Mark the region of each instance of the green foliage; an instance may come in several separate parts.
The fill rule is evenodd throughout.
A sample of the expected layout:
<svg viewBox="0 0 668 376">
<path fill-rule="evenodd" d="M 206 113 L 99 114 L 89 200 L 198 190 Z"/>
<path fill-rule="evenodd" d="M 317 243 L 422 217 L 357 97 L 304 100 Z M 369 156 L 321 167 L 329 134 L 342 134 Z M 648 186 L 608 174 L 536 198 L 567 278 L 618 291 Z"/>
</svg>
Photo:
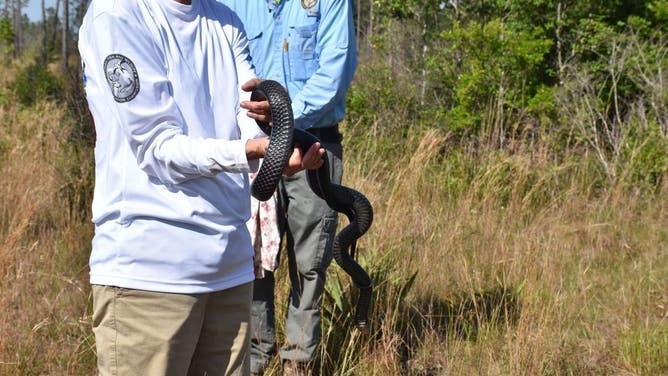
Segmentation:
<svg viewBox="0 0 668 376">
<path fill-rule="evenodd" d="M 400 1 L 388 0 L 374 0 L 374 6 L 377 10 L 377 14 L 383 16 L 397 18 L 407 18 L 414 17 L 415 15 L 416 6 L 419 1 L 411 0 Z"/>
<path fill-rule="evenodd" d="M 668 370 L 668 324 L 662 322 L 655 325 L 638 326 L 626 329 L 622 341 L 622 355 L 625 361 L 635 373 L 645 375 L 654 375 L 665 374 Z"/>
<path fill-rule="evenodd" d="M 461 134 L 474 134 L 481 128 L 503 133 L 523 133 L 524 126 L 543 129 L 554 124 L 558 118 L 552 93 L 561 82 L 566 65 L 576 60 L 587 66 L 590 73 L 602 75 L 608 74 L 610 58 L 616 48 L 624 44 L 625 34 L 630 28 L 645 35 L 660 35 L 660 30 L 665 29 L 668 7 L 665 0 L 645 1 L 614 0 L 610 1 L 597 0 L 589 2 L 543 0 L 488 0 L 476 2 L 438 2 L 423 0 L 389 1 L 374 1 L 376 33 L 371 36 L 376 50 L 387 54 L 388 58 L 402 60 L 390 63 L 392 75 L 386 80 L 396 81 L 394 65 L 408 65 L 411 71 L 409 79 L 416 85 L 404 87 L 399 94 L 410 100 L 414 89 L 420 90 L 418 73 L 426 67 L 426 97 L 414 97 L 419 105 L 419 122 L 425 126 L 429 120 L 436 126 L 444 126 Z M 614 84 L 619 98 L 631 100 L 639 89 L 623 75 Z M 420 45 L 424 45 L 424 59 L 415 62 L 400 56 L 407 47 L 418 53 Z M 600 96 L 608 96 L 613 86 L 600 87 Z M 398 39 L 402 34 L 418 47 L 412 47 Z M 402 30 L 392 27 L 393 20 L 399 20 Z"/>
<path fill-rule="evenodd" d="M 626 176 L 626 184 L 637 186 L 660 187 L 663 179 L 668 173 L 668 139 L 662 136 L 660 129 L 657 124 L 651 124 L 648 129 L 635 125 L 628 127 L 629 131 L 622 149 L 622 161 L 619 166 L 625 170 L 620 171 L 620 175 Z"/>
<path fill-rule="evenodd" d="M 668 0 L 657 0 L 649 3 L 648 5 L 648 9 L 650 13 L 652 18 L 654 19 L 654 23 L 658 25 L 663 25 L 663 29 L 665 30 L 668 19 Z"/>
<path fill-rule="evenodd" d="M 523 29 L 513 24 L 509 24 L 500 19 L 493 19 L 486 23 L 472 22 L 466 25 L 456 22 L 453 27 L 441 33 L 441 43 L 445 46 L 429 58 L 428 65 L 433 80 L 448 91 L 442 93 L 450 106 L 442 109 L 448 126 L 451 130 L 468 132 L 481 128 L 486 110 L 497 108 L 520 119 L 530 101 L 535 109 L 544 106 L 551 107 L 550 98 L 536 96 L 542 92 L 545 83 L 551 80 L 550 71 L 545 69 L 544 60 L 552 45 L 552 41 L 544 37 L 540 29 Z M 547 99 L 548 104 L 535 103 Z"/>
<path fill-rule="evenodd" d="M 588 2 L 543 0 L 487 0 L 475 2 L 437 2 L 425 0 L 374 1 L 373 60 L 362 63 L 348 97 L 347 147 L 352 151 L 389 158 L 408 152 L 404 142 L 409 134 L 428 128 L 445 128 L 454 132 L 458 139 L 483 152 L 486 146 L 505 147 L 518 139 L 549 141 L 561 154 L 561 161 L 570 159 L 574 150 L 586 154 L 589 161 L 599 161 L 601 171 L 612 183 L 623 177 L 628 183 L 659 186 L 666 171 L 661 151 L 666 137 L 668 103 L 664 84 L 667 61 L 665 31 L 668 14 L 668 1 L 595 0 Z M 469 176 L 448 177 L 448 188 L 456 191 L 466 186 Z M 650 122 L 661 130 L 652 137 L 647 136 Z"/>
<path fill-rule="evenodd" d="M 2 18 L 0 21 L 0 42 L 7 47 L 12 46 L 14 42 L 14 31 L 12 25 L 11 20 L 7 18 Z"/>
<path fill-rule="evenodd" d="M 60 99 L 63 95 L 63 85 L 61 79 L 53 74 L 43 65 L 34 63 L 22 69 L 17 72 L 16 78 L 13 89 L 19 103 L 25 106 L 30 106 L 34 104 L 39 100 L 47 99 L 52 100 Z"/>
<path fill-rule="evenodd" d="M 389 66 L 382 62 L 368 64 L 360 67 L 357 72 L 357 77 L 365 77 L 355 81 L 348 92 L 346 113 L 349 120 L 345 125 L 345 130 L 347 137 L 346 147 L 355 150 L 365 150 L 387 156 L 397 155 L 402 152 L 406 136 L 416 124 L 414 120 L 418 118 L 419 110 L 416 95 L 418 91 L 412 82 L 393 75 Z M 370 144 L 363 141 L 369 139 L 368 135 L 372 135 L 374 142 Z"/>
</svg>

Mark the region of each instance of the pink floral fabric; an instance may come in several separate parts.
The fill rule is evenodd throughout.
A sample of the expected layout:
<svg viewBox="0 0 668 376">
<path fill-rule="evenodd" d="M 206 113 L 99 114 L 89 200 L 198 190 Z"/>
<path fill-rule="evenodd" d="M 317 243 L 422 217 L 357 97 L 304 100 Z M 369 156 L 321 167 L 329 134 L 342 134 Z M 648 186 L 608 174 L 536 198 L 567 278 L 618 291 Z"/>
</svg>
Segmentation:
<svg viewBox="0 0 668 376">
<path fill-rule="evenodd" d="M 264 278 L 264 270 L 273 271 L 277 268 L 277 257 L 280 247 L 280 233 L 278 228 L 277 211 L 276 213 L 277 201 L 276 193 L 268 200 L 263 202 L 251 197 L 251 217 L 247 224 L 248 229 L 251 235 L 254 252 L 254 269 L 256 278 Z M 254 179 L 255 174 L 251 174 L 249 178 Z"/>
</svg>

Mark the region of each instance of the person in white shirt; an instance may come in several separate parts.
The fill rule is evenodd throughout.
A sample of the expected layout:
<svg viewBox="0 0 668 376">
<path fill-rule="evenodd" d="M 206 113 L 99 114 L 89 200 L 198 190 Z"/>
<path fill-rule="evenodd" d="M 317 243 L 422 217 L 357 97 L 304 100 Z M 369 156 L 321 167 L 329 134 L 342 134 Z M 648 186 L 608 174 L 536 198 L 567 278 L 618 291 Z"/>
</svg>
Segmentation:
<svg viewBox="0 0 668 376">
<path fill-rule="evenodd" d="M 96 168 L 92 219 L 95 229 L 90 260 L 90 278 L 93 294 L 93 323 L 100 375 L 187 375 L 248 374 L 249 323 L 253 275 L 251 239 L 245 222 L 250 218 L 250 195 L 248 173 L 255 170 L 268 145 L 268 137 L 262 137 L 252 120 L 271 121 L 268 102 L 247 102 L 249 93 L 259 81 L 249 61 L 247 40 L 238 17 L 227 7 L 213 0 L 92 0 L 79 31 L 79 46 L 87 101 L 95 123 L 96 134 L 95 157 Z M 306 168 L 319 168 L 324 150 L 317 144 L 303 154 L 295 147 L 285 172 L 288 176 Z M 242 101 L 249 113 L 240 109 Z"/>
</svg>

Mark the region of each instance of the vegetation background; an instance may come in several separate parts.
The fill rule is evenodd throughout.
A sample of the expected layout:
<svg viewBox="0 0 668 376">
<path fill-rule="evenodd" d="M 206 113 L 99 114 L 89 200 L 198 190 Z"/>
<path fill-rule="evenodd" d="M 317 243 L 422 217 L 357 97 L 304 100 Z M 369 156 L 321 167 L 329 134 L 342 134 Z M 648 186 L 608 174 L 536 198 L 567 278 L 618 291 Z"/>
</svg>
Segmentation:
<svg viewBox="0 0 668 376">
<path fill-rule="evenodd" d="M 438 1 L 418 0 L 356 0 L 355 5 L 360 64 L 348 98 L 348 114 L 344 125 L 346 154 L 345 184 L 364 192 L 375 207 L 375 223 L 358 245 L 359 259 L 373 277 L 375 289 L 370 327 L 363 333 L 353 328 L 351 315 L 356 289 L 334 263 L 330 269 L 324 308 L 323 375 L 668 375 L 668 108 L 668 0 L 633 1 L 519 0 Z M 22 13 L 26 0 L 4 0 L 0 9 L 0 277 L 0 375 L 95 375 L 87 262 L 93 229 L 89 212 L 93 182 L 94 132 L 82 93 L 76 46 L 77 30 L 86 1 L 63 0 L 44 10 L 41 22 L 31 22 Z M 267 374 L 279 374 L 277 363 Z M 280 268 L 279 282 L 288 280 Z"/>
</svg>

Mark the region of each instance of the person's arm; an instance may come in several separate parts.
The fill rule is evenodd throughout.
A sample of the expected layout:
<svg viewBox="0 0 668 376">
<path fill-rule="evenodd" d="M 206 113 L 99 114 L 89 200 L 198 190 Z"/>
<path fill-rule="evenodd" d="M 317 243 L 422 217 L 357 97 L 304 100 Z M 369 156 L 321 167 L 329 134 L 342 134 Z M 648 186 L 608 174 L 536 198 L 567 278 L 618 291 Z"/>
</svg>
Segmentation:
<svg viewBox="0 0 668 376">
<path fill-rule="evenodd" d="M 321 18 L 317 33 L 317 39 L 316 51 L 319 55 L 319 66 L 314 74 L 308 79 L 300 92 L 293 99 L 293 110 L 296 128 L 303 129 L 315 125 L 323 114 L 331 110 L 341 96 L 345 96 L 353 77 L 356 66 L 356 51 L 354 38 L 351 3 L 349 0 L 321 1 Z"/>
<path fill-rule="evenodd" d="M 139 167 L 148 174 L 168 183 L 177 183 L 203 176 L 212 176 L 222 171 L 235 172 L 249 172 L 248 159 L 264 153 L 266 149 L 260 140 L 247 145 L 247 140 L 229 140 L 189 137 L 185 132 L 187 124 L 174 100 L 161 45 L 156 40 L 140 15 L 115 9 L 97 16 L 88 29 L 87 41 L 87 71 L 96 70 L 90 77 L 94 82 L 89 82 L 90 90 L 96 90 L 95 100 L 99 101 L 96 105 L 104 109 L 107 114 L 116 118 L 121 126 Z M 129 92 L 113 91 L 114 82 L 108 80 L 114 69 L 114 64 L 122 60 L 124 64 L 118 72 L 118 80 L 135 81 L 138 90 Z M 120 34 L 109 30 L 124 30 Z"/>
</svg>

